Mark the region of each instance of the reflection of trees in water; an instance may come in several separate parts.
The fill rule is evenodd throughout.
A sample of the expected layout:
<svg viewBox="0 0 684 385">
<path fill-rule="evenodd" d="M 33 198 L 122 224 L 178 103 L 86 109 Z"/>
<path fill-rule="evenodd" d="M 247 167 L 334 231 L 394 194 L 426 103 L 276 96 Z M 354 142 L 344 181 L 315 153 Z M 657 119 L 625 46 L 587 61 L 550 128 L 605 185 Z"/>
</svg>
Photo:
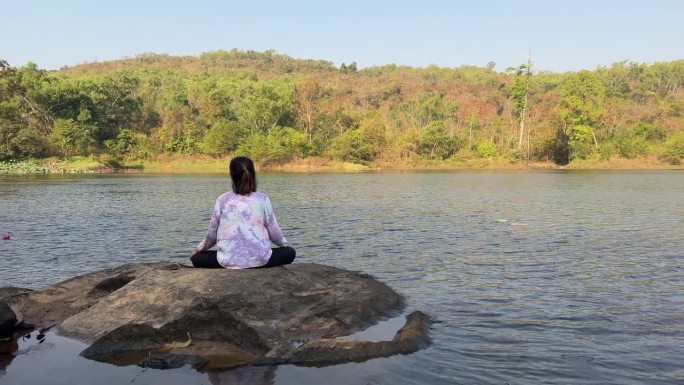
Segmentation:
<svg viewBox="0 0 684 385">
<path fill-rule="evenodd" d="M 209 373 L 209 379 L 212 385 L 274 385 L 275 374 L 277 367 L 275 366 L 246 366 L 225 371 Z"/>
</svg>

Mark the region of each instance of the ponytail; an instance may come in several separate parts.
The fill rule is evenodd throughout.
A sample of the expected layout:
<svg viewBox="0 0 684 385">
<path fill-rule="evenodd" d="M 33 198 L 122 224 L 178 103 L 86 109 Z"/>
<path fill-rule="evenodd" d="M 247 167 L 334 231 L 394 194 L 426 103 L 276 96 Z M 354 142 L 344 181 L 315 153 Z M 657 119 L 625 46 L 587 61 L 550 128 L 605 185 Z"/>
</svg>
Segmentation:
<svg viewBox="0 0 684 385">
<path fill-rule="evenodd" d="M 256 192 L 257 185 L 256 174 L 252 160 L 246 157 L 237 157 L 232 159 L 229 166 L 232 183 L 232 188 L 235 193 L 241 195 L 248 195 L 252 192 Z"/>
</svg>

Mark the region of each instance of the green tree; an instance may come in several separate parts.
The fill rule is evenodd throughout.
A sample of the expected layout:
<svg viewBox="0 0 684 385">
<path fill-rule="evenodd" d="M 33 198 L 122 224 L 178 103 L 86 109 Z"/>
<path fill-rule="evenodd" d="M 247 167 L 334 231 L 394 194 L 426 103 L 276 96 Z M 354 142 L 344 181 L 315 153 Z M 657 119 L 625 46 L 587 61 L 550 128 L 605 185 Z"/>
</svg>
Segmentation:
<svg viewBox="0 0 684 385">
<path fill-rule="evenodd" d="M 241 143 L 236 152 L 237 155 L 244 155 L 249 156 L 258 162 L 269 164 L 286 162 L 298 157 L 306 157 L 311 148 L 307 138 L 301 133 L 289 127 L 273 127 L 268 134 L 260 133 L 252 133 Z"/>
<path fill-rule="evenodd" d="M 61 154 L 65 156 L 84 155 L 90 154 L 94 149 L 96 142 L 94 136 L 94 129 L 93 127 L 71 119 L 62 119 L 60 118 L 55 121 L 50 137 L 51 141 L 56 144 Z"/>
<path fill-rule="evenodd" d="M 359 129 L 352 129 L 344 132 L 333 140 L 328 147 L 327 154 L 330 158 L 338 160 L 365 164 L 373 159 L 374 150 L 371 144 L 366 141 Z"/>
<path fill-rule="evenodd" d="M 684 131 L 680 131 L 675 133 L 665 141 L 661 158 L 665 161 L 673 165 L 677 165 L 681 164 L 684 159 Z"/>
<path fill-rule="evenodd" d="M 442 159 L 446 159 L 455 153 L 458 149 L 458 144 L 457 140 L 449 135 L 446 130 L 442 121 L 432 121 L 422 130 L 418 145 L 418 153 L 431 158 Z"/>
<path fill-rule="evenodd" d="M 525 126 L 528 108 L 530 80 L 532 72 L 531 54 L 527 64 L 523 64 L 516 68 L 508 68 L 507 71 L 514 73 L 514 83 L 511 89 L 510 98 L 513 104 L 513 111 L 517 119 L 519 127 L 519 136 L 518 147 L 522 149 L 525 132 Z"/>
<path fill-rule="evenodd" d="M 243 139 L 248 136 L 249 132 L 236 121 L 222 120 L 215 123 L 204 135 L 200 144 L 201 151 L 206 154 L 219 155 L 231 153 L 237 149 Z"/>
<path fill-rule="evenodd" d="M 37 87 L 44 78 L 44 73 L 40 71 L 33 65 L 28 66 L 28 70 L 19 71 L 9 65 L 6 61 L 0 60 L 0 160 L 22 159 L 28 157 L 38 157 L 50 155 L 50 146 L 44 130 L 51 128 L 45 125 L 51 123 L 41 105 L 33 99 L 41 96 L 26 90 L 27 86 Z M 33 76 L 28 78 L 25 71 L 30 71 Z"/>
<path fill-rule="evenodd" d="M 647 155 L 651 152 L 651 147 L 649 143 L 649 139 L 651 131 L 649 127 L 644 125 L 640 125 L 635 128 L 621 128 L 614 131 L 611 136 L 608 143 L 614 152 L 621 157 L 631 159 Z"/>
<path fill-rule="evenodd" d="M 627 97 L 631 91 L 631 88 L 629 82 L 629 71 L 632 64 L 624 60 L 623 62 L 615 63 L 609 68 L 599 68 L 597 71 L 597 76 L 599 76 L 603 84 L 608 97 L 623 98 Z"/>
<path fill-rule="evenodd" d="M 487 140 L 476 144 L 475 149 L 478 154 L 481 158 L 493 158 L 499 155 L 496 147 L 495 143 L 490 140 Z"/>
<path fill-rule="evenodd" d="M 359 127 L 362 116 L 356 111 L 342 108 L 338 108 L 331 112 L 321 112 L 315 124 L 317 128 L 313 139 L 313 145 L 319 153 L 327 147 L 332 140 L 347 130 L 360 128 Z"/>
<path fill-rule="evenodd" d="M 74 108 L 79 114 L 86 109 L 88 114 L 87 120 L 79 118 L 81 122 L 90 124 L 96 128 L 94 135 L 97 142 L 101 143 L 109 139 L 116 139 L 120 130 L 125 128 L 132 129 L 139 126 L 142 118 L 142 102 L 137 93 L 139 82 L 136 78 L 123 74 L 118 74 L 110 76 L 80 81 L 73 85 L 81 92 L 80 98 L 74 98 L 74 103 L 80 103 Z M 77 118 L 72 114 L 58 114 L 62 118 Z"/>
<path fill-rule="evenodd" d="M 603 112 L 603 105 L 605 98 L 605 90 L 597 75 L 589 71 L 585 70 L 572 74 L 564 80 L 560 87 L 562 95 L 558 108 L 559 113 L 564 122 L 571 158 L 583 158 L 589 155 L 591 151 L 586 148 L 593 142 L 594 147 L 598 149 L 598 142 L 595 127 L 599 124 L 599 120 Z"/>
<path fill-rule="evenodd" d="M 13 95 L 16 79 L 16 70 L 10 66 L 6 61 L 0 59 L 0 160 L 8 160 L 17 157 L 19 150 L 16 146 L 16 138 L 22 127 L 19 102 Z"/>
<path fill-rule="evenodd" d="M 46 71 L 38 69 L 37 64 L 29 62 L 26 66 L 19 68 L 16 72 L 16 77 L 12 87 L 12 96 L 17 98 L 21 102 L 22 119 L 26 125 L 41 130 L 45 135 L 50 132 L 54 119 L 51 111 L 54 106 L 55 102 L 60 102 L 54 100 L 46 89 L 50 87 L 50 83 L 54 82 L 54 78 L 49 77 Z"/>
<path fill-rule="evenodd" d="M 241 97 L 233 108 L 239 122 L 244 126 L 250 128 L 253 133 L 266 133 L 273 128 L 277 126 L 284 126 L 290 124 L 292 121 L 294 98 L 294 88 L 289 82 L 279 81 L 264 81 L 246 85 L 241 91 Z"/>
<path fill-rule="evenodd" d="M 375 159 L 381 154 L 387 143 L 386 131 L 386 127 L 378 115 L 373 114 L 364 118 L 359 125 L 359 131 L 362 141 L 368 144 L 371 148 L 371 159 Z"/>
<path fill-rule="evenodd" d="M 116 139 L 112 139 L 105 141 L 105 146 L 110 154 L 120 157 L 125 156 L 136 146 L 137 142 L 137 137 L 134 131 L 127 129 L 123 129 L 119 131 Z"/>
<path fill-rule="evenodd" d="M 434 93 L 430 94 L 423 94 L 416 100 L 412 100 L 399 107 L 408 120 L 410 125 L 414 129 L 419 130 L 433 121 L 440 121 L 451 117 L 457 111 L 457 105 L 455 102 L 446 100 L 443 93 Z"/>
</svg>

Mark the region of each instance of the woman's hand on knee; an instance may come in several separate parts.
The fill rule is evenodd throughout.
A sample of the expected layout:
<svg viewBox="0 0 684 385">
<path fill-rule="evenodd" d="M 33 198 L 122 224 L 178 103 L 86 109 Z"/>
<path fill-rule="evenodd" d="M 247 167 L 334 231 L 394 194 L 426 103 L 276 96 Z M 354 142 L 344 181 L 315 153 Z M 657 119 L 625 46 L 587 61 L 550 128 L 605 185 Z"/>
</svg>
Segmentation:
<svg viewBox="0 0 684 385">
<path fill-rule="evenodd" d="M 193 257 L 200 253 L 200 252 L 197 248 L 193 248 L 190 253 L 189 258 L 192 260 Z"/>
</svg>

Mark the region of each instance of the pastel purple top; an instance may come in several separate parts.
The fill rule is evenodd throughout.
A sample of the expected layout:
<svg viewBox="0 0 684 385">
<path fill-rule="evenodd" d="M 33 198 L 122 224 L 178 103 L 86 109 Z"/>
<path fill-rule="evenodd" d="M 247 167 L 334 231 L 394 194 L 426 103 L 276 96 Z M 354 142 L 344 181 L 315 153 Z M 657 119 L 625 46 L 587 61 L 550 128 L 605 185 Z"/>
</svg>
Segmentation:
<svg viewBox="0 0 684 385">
<path fill-rule="evenodd" d="M 287 246 L 287 241 L 279 227 L 269 198 L 265 193 L 258 191 L 245 195 L 240 195 L 230 191 L 218 197 L 210 219 L 207 234 L 204 239 L 197 247 L 200 252 L 217 245 L 217 259 L 219 264 L 226 268 L 235 269 L 258 267 L 266 264 L 271 256 L 271 242 L 279 246 Z"/>
</svg>

